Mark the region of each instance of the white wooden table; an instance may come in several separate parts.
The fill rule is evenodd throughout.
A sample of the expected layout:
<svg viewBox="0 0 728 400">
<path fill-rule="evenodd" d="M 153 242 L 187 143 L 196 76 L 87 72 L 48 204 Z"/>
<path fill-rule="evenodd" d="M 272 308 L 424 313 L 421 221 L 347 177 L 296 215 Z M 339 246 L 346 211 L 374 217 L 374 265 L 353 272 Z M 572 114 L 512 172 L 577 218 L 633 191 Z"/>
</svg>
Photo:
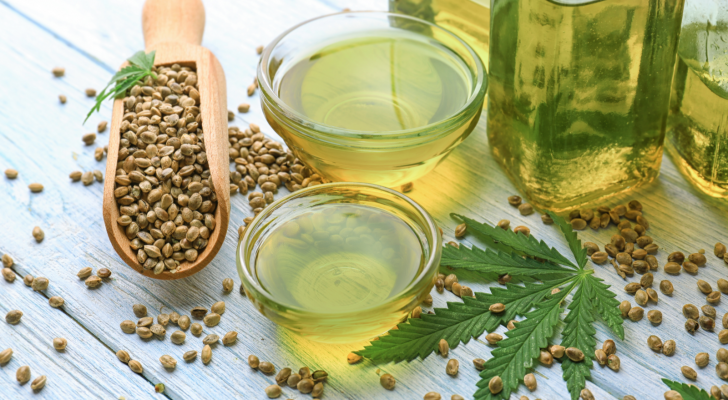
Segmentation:
<svg viewBox="0 0 728 400">
<path fill-rule="evenodd" d="M 264 388 L 276 381 L 247 367 L 246 360 L 251 353 L 282 367 L 324 369 L 330 373 L 324 399 L 420 399 L 428 391 L 438 391 L 447 399 L 455 393 L 471 398 L 478 376 L 470 360 L 488 357 L 492 348 L 479 338 L 450 351 L 462 364 L 456 379 L 445 374 L 446 360 L 436 355 L 408 363 L 377 365 L 367 361 L 351 367 L 344 361 L 347 353 L 364 345 L 322 345 L 299 338 L 267 321 L 237 289 L 239 283 L 234 260 L 238 226 L 252 213 L 242 195 L 232 197 L 232 219 L 226 241 L 216 259 L 200 273 L 184 280 L 163 282 L 143 278 L 124 264 L 108 242 L 101 215 L 102 184 L 86 187 L 67 178 L 71 170 L 105 170 L 81 140 L 82 134 L 94 130 L 98 121 L 110 119 L 110 102 L 84 126 L 80 126 L 93 101 L 84 95 L 85 88 L 101 89 L 123 60 L 143 47 L 140 22 L 142 0 L 0 0 L 0 169 L 14 168 L 21 172 L 17 180 L 0 179 L 0 252 L 13 255 L 18 279 L 12 284 L 0 280 L 0 316 L 15 308 L 25 312 L 19 326 L 0 322 L 0 349 L 14 348 L 13 360 L 0 368 L 0 399 L 36 398 L 41 399 L 141 399 L 166 397 L 177 399 L 265 399 Z M 638 197 L 652 225 L 650 234 L 660 246 L 658 258 L 663 265 L 669 252 L 679 250 L 689 253 L 705 248 L 710 262 L 695 276 L 670 277 L 676 288 L 673 297 L 661 296 L 658 306 L 665 318 L 661 326 L 653 327 L 646 319 L 636 324 L 625 320 L 626 340 L 617 344 L 623 367 L 619 373 L 595 366 L 588 386 L 598 399 L 620 399 L 628 393 L 640 399 L 660 399 L 666 388 L 659 380 L 664 377 L 684 382 L 679 367 L 694 364 L 694 354 L 704 350 L 712 356 L 710 366 L 699 370 L 698 386 L 721 385 L 714 372 L 718 333 L 686 334 L 680 309 L 684 303 L 706 304 L 695 283 L 698 278 L 714 283 L 727 275 L 728 266 L 711 255 L 715 241 L 728 241 L 728 203 L 698 195 L 666 158 L 659 181 L 630 196 L 611 200 L 610 206 Z M 295 0 L 235 1 L 206 0 L 207 23 L 203 44 L 216 54 L 227 73 L 229 110 L 246 101 L 254 105 L 248 114 L 236 114 L 235 124 L 258 123 L 267 128 L 256 95 L 250 99 L 244 94 L 257 66 L 256 45 L 267 43 L 284 29 L 305 19 L 343 9 L 387 9 L 386 0 Z M 538 216 L 521 217 L 505 200 L 515 190 L 489 154 L 483 119 L 470 138 L 431 174 L 416 182 L 411 196 L 430 211 L 451 241 L 456 222 L 447 217 L 451 211 L 494 222 L 507 217 L 514 225 L 528 225 L 534 234 L 565 252 L 569 251 L 555 227 L 542 225 Z M 121 333 L 119 322 L 135 318 L 130 306 L 145 303 L 151 315 L 174 310 L 182 314 L 199 305 L 208 307 L 221 299 L 228 305 L 219 327 L 205 329 L 205 334 L 239 331 L 238 343 L 229 347 L 215 346 L 211 364 L 182 362 L 183 351 L 202 349 L 201 339 L 190 335 L 184 345 Z M 531 394 L 523 385 L 514 396 L 555 400 L 569 398 L 559 365 L 535 368 L 540 387 Z M 112 269 L 112 278 L 96 290 L 88 290 L 75 272 L 86 267 Z M 15 370 L 29 364 L 34 377 L 48 375 L 47 387 L 37 394 L 15 382 Z M 648 350 L 646 339 L 651 334 L 678 341 L 678 351 L 671 359 Z M 596 274 L 614 286 L 620 300 L 633 299 L 621 289 L 625 284 L 610 267 L 596 267 Z M 144 365 L 144 375 L 137 375 L 116 359 L 115 352 L 123 348 Z M 25 274 L 47 277 L 51 283 L 45 294 L 35 292 L 21 283 Z M 617 228 L 582 232 L 580 238 L 604 245 Z M 386 391 L 379 385 L 378 372 L 394 374 L 398 382 L 395 391 Z M 167 353 L 179 360 L 176 370 L 167 372 L 157 359 Z M 476 291 L 485 291 L 492 284 L 464 276 L 463 280 Z M 435 308 L 458 299 L 451 294 L 440 295 L 433 291 Z M 52 338 L 65 337 L 70 341 L 64 353 L 53 350 Z M 35 224 L 45 229 L 46 239 L 38 245 L 30 234 Z M 221 281 L 228 276 L 236 281 L 236 290 L 223 295 Z M 63 309 L 50 308 L 47 298 L 58 295 L 66 299 Z M 41 194 L 30 194 L 27 184 L 40 181 L 46 188 Z M 311 397 L 285 387 L 283 398 L 302 399 Z M 66 77 L 57 80 L 50 72 L 54 66 L 66 67 Z M 613 336 L 600 324 L 596 338 L 601 341 Z M 165 383 L 165 394 L 154 394 L 154 383 Z M 719 318 L 728 310 L 725 299 L 718 308 Z M 59 93 L 69 97 L 66 105 L 58 104 Z M 108 132 L 99 135 L 97 143 L 106 144 Z M 666 277 L 662 271 L 655 274 L 656 282 Z"/>
</svg>

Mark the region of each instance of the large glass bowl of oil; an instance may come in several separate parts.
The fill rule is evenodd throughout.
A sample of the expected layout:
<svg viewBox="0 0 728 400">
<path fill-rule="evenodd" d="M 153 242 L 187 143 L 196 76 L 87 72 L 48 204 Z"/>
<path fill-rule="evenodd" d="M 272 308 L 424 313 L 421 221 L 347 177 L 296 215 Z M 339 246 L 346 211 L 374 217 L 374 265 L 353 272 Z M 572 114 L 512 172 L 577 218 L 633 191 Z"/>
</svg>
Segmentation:
<svg viewBox="0 0 728 400">
<path fill-rule="evenodd" d="M 387 331 L 406 318 L 409 313 L 427 297 L 435 281 L 441 255 L 441 236 L 433 220 L 423 208 L 403 194 L 381 186 L 363 183 L 330 183 L 302 189 L 279 200 L 267 207 L 250 223 L 238 247 L 237 266 L 247 295 L 261 313 L 274 322 L 311 340 L 329 343 L 348 343 L 368 339 Z"/>
<path fill-rule="evenodd" d="M 329 181 L 365 182 L 394 187 L 413 181 L 430 171 L 470 134 L 479 120 L 487 87 L 487 78 L 482 61 L 470 46 L 454 34 L 429 22 L 405 15 L 382 12 L 346 12 L 316 18 L 295 26 L 282 34 L 264 49 L 258 69 L 262 108 L 269 123 L 298 157 Z"/>
</svg>

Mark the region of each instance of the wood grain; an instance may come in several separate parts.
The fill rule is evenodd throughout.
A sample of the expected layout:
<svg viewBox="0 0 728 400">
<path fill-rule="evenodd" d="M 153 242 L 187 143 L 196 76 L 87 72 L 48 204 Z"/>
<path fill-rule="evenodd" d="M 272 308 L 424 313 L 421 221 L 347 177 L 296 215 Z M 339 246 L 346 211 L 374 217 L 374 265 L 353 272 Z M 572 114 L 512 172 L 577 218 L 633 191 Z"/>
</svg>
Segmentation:
<svg viewBox="0 0 728 400">
<path fill-rule="evenodd" d="M 120 128 L 124 114 L 123 99 L 115 99 L 112 113 L 103 200 L 103 215 L 107 233 L 114 248 L 123 260 L 136 271 L 148 277 L 165 280 L 180 279 L 197 273 L 213 259 L 221 247 L 226 235 L 230 212 L 226 86 L 225 75 L 219 62 L 211 52 L 200 45 L 205 22 L 204 8 L 200 0 L 173 1 L 169 0 L 146 0 L 143 9 L 142 23 L 147 53 L 156 50 L 155 65 L 168 65 L 176 63 L 195 67 L 197 71 L 205 149 L 207 156 L 212 186 L 217 197 L 215 216 L 216 226 L 208 240 L 208 244 L 193 262 L 183 261 L 175 271 L 166 270 L 159 274 L 154 274 L 152 270 L 146 270 L 139 262 L 122 227 L 116 222 L 120 215 L 117 200 L 114 193 L 119 147 L 121 137 Z"/>
<path fill-rule="evenodd" d="M 329 346 L 309 342 L 271 324 L 242 295 L 221 293 L 222 278 L 235 277 L 236 228 L 251 212 L 243 196 L 231 197 L 231 229 L 216 258 L 194 278 L 171 281 L 149 280 L 126 268 L 103 233 L 100 184 L 87 187 L 70 183 L 66 175 L 74 169 L 88 170 L 102 167 L 93 158 L 93 149 L 84 147 L 80 138 L 86 129 L 79 126 L 92 102 L 82 94 L 86 87 L 101 88 L 119 64 L 143 46 L 139 17 L 142 1 L 93 2 L 89 0 L 41 1 L 0 0 L 0 26 L 13 28 L 0 30 L 0 51 L 14 62 L 1 64 L 4 96 L 0 96 L 0 168 L 14 167 L 21 173 L 15 182 L 0 178 L 0 253 L 10 252 L 18 262 L 17 273 L 47 276 L 52 281 L 48 295 L 63 295 L 68 305 L 64 329 L 80 324 L 109 349 L 101 359 L 109 362 L 108 381 L 118 382 L 140 378 L 114 360 L 113 352 L 122 348 L 139 357 L 145 367 L 146 381 L 166 383 L 168 397 L 178 399 L 225 398 L 266 399 L 263 390 L 274 378 L 250 370 L 243 361 L 252 353 L 278 366 L 324 368 L 331 374 L 324 399 L 420 399 L 427 391 L 436 390 L 447 400 L 454 392 L 470 398 L 479 376 L 470 363 L 474 357 L 488 358 L 492 349 L 479 338 L 452 350 L 451 357 L 460 360 L 460 374 L 455 379 L 443 373 L 447 360 L 434 354 L 423 361 L 378 365 L 367 362 L 351 367 L 344 362 L 347 352 L 365 345 Z M 715 375 L 715 352 L 720 346 L 716 333 L 698 332 L 694 337 L 684 331 L 680 309 L 684 303 L 705 304 L 694 282 L 700 278 L 713 284 L 727 273 L 726 265 L 709 255 L 708 264 L 695 276 L 668 277 L 660 269 L 654 280 L 669 279 L 675 284 L 675 294 L 645 308 L 662 310 L 664 323 L 654 328 L 645 320 L 635 323 L 625 321 L 626 341 L 616 343 L 623 367 L 619 373 L 595 366 L 588 386 L 597 399 L 620 399 L 629 393 L 640 399 L 659 399 L 667 388 L 659 381 L 662 377 L 687 382 L 678 371 L 681 365 L 694 365 L 694 355 L 702 350 L 711 354 L 710 366 L 697 370 L 699 387 L 723 384 Z M 417 182 L 410 195 L 431 213 L 451 241 L 456 223 L 448 217 L 450 211 L 479 217 L 492 223 L 507 217 L 513 225 L 528 225 L 536 236 L 569 253 L 556 228 L 542 225 L 537 215 L 523 217 L 504 200 L 515 190 L 490 155 L 482 120 L 471 136 L 435 171 Z M 203 44 L 217 55 L 228 73 L 228 103 L 255 102 L 243 93 L 253 77 L 257 61 L 254 49 L 294 23 L 342 8 L 386 8 L 386 2 L 269 1 L 265 2 L 206 2 L 208 23 Z M 709 254 L 715 241 L 728 241 L 728 205 L 700 195 L 691 187 L 666 159 L 659 180 L 633 196 L 621 196 L 608 204 L 624 203 L 632 197 L 642 201 L 652 226 L 650 234 L 660 246 L 661 266 L 669 252 L 676 250 L 691 252 L 704 247 Z M 238 343 L 231 347 L 215 346 L 211 365 L 179 363 L 175 372 L 164 371 L 157 358 L 166 353 L 180 359 L 183 351 L 201 348 L 200 339 L 189 334 L 183 347 L 159 340 L 146 341 L 119 331 L 120 321 L 133 318 L 131 304 L 144 303 L 155 316 L 160 310 L 185 312 L 197 305 L 209 306 L 219 299 L 228 304 L 220 326 L 205 331 L 221 335 L 230 329 L 240 332 Z M 535 368 L 539 386 L 533 393 L 521 386 L 512 399 L 525 395 L 531 399 L 556 400 L 569 398 L 559 365 Z M 87 290 L 74 273 L 84 266 L 110 268 L 115 275 L 98 290 Z M 668 358 L 649 351 L 645 339 L 651 334 L 678 341 L 677 355 Z M 633 300 L 621 289 L 626 283 L 609 269 L 594 265 L 597 275 L 613 286 L 619 300 Z M 61 377 L 52 379 L 42 395 L 63 398 L 74 386 Z M 249 114 L 238 114 L 235 123 L 256 122 L 272 135 L 256 103 Z M 600 232 L 584 231 L 579 236 L 603 245 L 616 230 L 613 226 Z M 379 387 L 377 370 L 395 375 L 399 383 L 391 393 Z M 496 285 L 466 274 L 460 279 L 479 292 Z M 8 393 L 0 389 L 0 399 L 34 398 L 22 388 Z M 34 225 L 41 225 L 46 232 L 45 242 L 36 244 L 29 233 Z M 15 384 L 14 374 L 0 366 L 0 388 Z M 433 294 L 435 307 L 443 307 L 446 301 L 460 301 L 451 294 Z M 44 193 L 30 195 L 26 185 L 34 180 L 46 185 Z M 52 365 L 55 358 L 29 354 L 34 365 Z M 56 65 L 66 66 L 66 77 L 54 80 L 49 70 Z M 103 105 L 101 115 L 92 117 L 89 126 L 112 115 L 110 105 Z M 55 312 L 41 296 L 34 296 L 43 315 Z M 0 343 L 13 332 L 14 328 L 0 321 Z M 597 324 L 597 340 L 613 337 L 602 324 Z M 8 293 L 28 290 L 18 282 L 1 288 Z M 311 399 L 289 389 L 284 389 L 284 398 Z M 82 371 L 90 367 L 73 358 L 68 362 Z M 717 308 L 720 318 L 728 309 L 725 298 Z M 59 92 L 70 97 L 66 106 L 57 103 Z M 42 341 L 28 336 L 26 348 Z M 41 119 L 33 112 L 40 106 L 44 111 Z"/>
</svg>

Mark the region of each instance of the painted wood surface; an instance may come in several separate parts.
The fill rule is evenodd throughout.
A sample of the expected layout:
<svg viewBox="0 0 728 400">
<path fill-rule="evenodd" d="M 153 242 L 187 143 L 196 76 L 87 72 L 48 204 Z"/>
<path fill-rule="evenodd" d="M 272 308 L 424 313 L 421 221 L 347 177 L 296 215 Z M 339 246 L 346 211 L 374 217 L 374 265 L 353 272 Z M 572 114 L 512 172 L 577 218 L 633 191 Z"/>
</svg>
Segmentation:
<svg viewBox="0 0 728 400">
<path fill-rule="evenodd" d="M 17 351 L 12 362 L 0 367 L 0 399 L 34 398 L 29 386 L 18 387 L 13 375 L 21 362 L 49 376 L 48 386 L 36 396 L 61 400 L 76 392 L 79 398 L 152 398 L 164 396 L 177 399 L 233 398 L 265 399 L 263 389 L 275 379 L 249 369 L 244 361 L 250 353 L 274 363 L 277 368 L 308 366 L 330 372 L 324 399 L 418 399 L 431 390 L 440 392 L 445 399 L 456 393 L 470 398 L 478 378 L 470 360 L 477 357 L 488 359 L 492 348 L 478 338 L 450 352 L 462 364 L 457 378 L 444 374 L 446 359 L 434 354 L 423 361 L 378 365 L 367 362 L 354 366 L 346 364 L 345 355 L 365 343 L 332 346 L 313 343 L 278 328 L 258 313 L 238 291 L 223 295 L 221 281 L 228 276 L 239 282 L 235 268 L 236 229 L 251 212 L 243 196 L 232 196 L 231 221 L 226 241 L 215 260 L 199 274 L 175 282 L 159 282 L 140 276 L 123 264 L 106 237 L 101 216 L 102 184 L 84 187 L 67 179 L 71 170 L 104 170 L 104 163 L 93 160 L 93 146 L 83 146 L 81 134 L 94 130 L 97 121 L 110 119 L 110 102 L 82 128 L 80 123 L 93 102 L 82 93 L 88 86 L 99 90 L 124 59 L 144 46 L 141 34 L 141 0 L 111 1 L 67 0 L 53 1 L 0 0 L 0 77 L 0 169 L 11 167 L 21 171 L 17 180 L 0 179 L 0 252 L 14 256 L 18 275 L 46 276 L 52 283 L 44 297 L 17 281 L 13 284 L 0 283 L 0 313 L 16 307 L 26 312 L 22 324 L 13 326 L 0 322 L 0 348 L 12 347 Z M 625 323 L 627 341 L 617 344 L 623 370 L 618 373 L 595 366 L 588 386 L 598 399 L 620 399 L 628 393 L 640 399 L 660 399 L 665 389 L 661 376 L 685 382 L 678 368 L 683 365 L 694 366 L 694 355 L 704 350 L 712 356 L 710 366 L 698 370 L 700 387 L 721 383 L 714 373 L 717 333 L 699 332 L 694 337 L 684 332 L 680 309 L 684 303 L 706 304 L 695 283 L 700 278 L 713 284 L 727 273 L 727 266 L 710 254 L 716 241 L 728 241 L 728 205 L 696 193 L 666 158 L 659 181 L 630 196 L 622 196 L 607 203 L 612 206 L 637 197 L 645 206 L 645 215 L 652 224 L 650 234 L 660 246 L 658 257 L 662 266 L 669 252 L 707 250 L 709 263 L 695 276 L 668 277 L 660 269 L 654 280 L 670 279 L 675 285 L 675 294 L 645 308 L 662 310 L 665 321 L 655 328 L 647 320 Z M 386 1 L 292 1 L 240 2 L 207 0 L 207 25 L 202 44 L 216 54 L 226 72 L 229 109 L 245 101 L 253 105 L 249 114 L 236 114 L 235 124 L 257 123 L 266 128 L 256 95 L 249 99 L 244 91 L 253 78 L 257 60 L 254 47 L 268 42 L 286 28 L 302 20 L 343 9 L 386 9 Z M 538 215 L 522 217 L 504 200 L 515 190 L 491 157 L 482 121 L 467 141 L 433 172 L 417 182 L 410 196 L 431 212 L 451 241 L 456 223 L 447 216 L 452 212 L 478 216 L 492 223 L 506 217 L 514 225 L 528 225 L 534 234 L 565 252 L 569 252 L 556 228 L 542 225 Z M 202 348 L 201 340 L 188 333 L 185 345 L 174 345 L 167 338 L 176 328 L 169 324 L 166 340 L 142 340 L 119 330 L 121 320 L 134 319 L 131 304 L 144 303 L 153 315 L 174 310 L 183 315 L 196 305 L 209 306 L 221 299 L 228 304 L 219 326 L 205 329 L 205 334 L 239 331 L 239 341 L 231 347 L 214 346 L 212 362 L 206 367 L 198 360 L 187 365 L 181 358 L 183 351 Z M 558 366 L 535 368 L 540 387 L 531 394 L 523 386 L 512 398 L 522 395 L 549 400 L 569 398 Z M 88 290 L 74 274 L 85 266 L 111 268 L 113 277 L 96 290 Z M 650 333 L 679 343 L 676 355 L 669 358 L 650 352 L 645 342 Z M 595 266 L 596 275 L 613 285 L 619 300 L 633 300 L 621 289 L 626 283 L 609 268 Z M 124 348 L 146 367 L 142 377 L 131 372 L 113 353 Z M 603 245 L 616 230 L 614 226 L 600 232 L 584 231 L 580 237 Z M 49 344 L 60 330 L 70 338 L 69 350 L 59 355 Z M 388 393 L 378 383 L 377 369 L 397 377 L 397 389 Z M 157 358 L 168 353 L 178 360 L 176 371 L 164 371 Z M 466 274 L 460 279 L 479 292 L 493 285 Z M 60 295 L 67 301 L 63 312 L 47 306 L 47 296 Z M 433 293 L 435 308 L 457 300 L 453 295 Z M 30 234 L 35 224 L 45 229 L 46 239 L 38 245 Z M 26 187 L 31 181 L 45 184 L 44 192 L 32 195 Z M 66 67 L 66 77 L 57 80 L 49 73 L 54 66 Z M 285 388 L 283 398 L 303 399 L 311 397 Z M 165 395 L 154 395 L 152 383 L 165 382 Z M 613 336 L 600 324 L 596 338 L 601 341 Z M 719 319 L 727 310 L 725 298 L 717 308 Z M 57 94 L 68 95 L 68 104 L 59 105 Z M 96 139 L 100 146 L 108 140 L 108 132 Z"/>
</svg>

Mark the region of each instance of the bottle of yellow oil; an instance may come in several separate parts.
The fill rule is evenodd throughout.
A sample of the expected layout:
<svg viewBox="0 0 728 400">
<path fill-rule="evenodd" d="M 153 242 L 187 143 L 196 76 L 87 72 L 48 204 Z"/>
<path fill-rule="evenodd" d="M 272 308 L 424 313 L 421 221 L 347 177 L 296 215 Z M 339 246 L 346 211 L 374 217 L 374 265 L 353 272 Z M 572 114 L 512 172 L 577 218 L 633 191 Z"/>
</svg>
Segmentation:
<svg viewBox="0 0 728 400">
<path fill-rule="evenodd" d="M 667 137 L 666 149 L 680 171 L 699 189 L 710 196 L 728 198 L 728 3 L 722 2 L 722 13 L 709 10 L 712 3 L 716 6 L 721 2 L 698 2 L 703 6 L 697 11 L 697 15 L 689 15 L 686 8 L 686 18 L 695 19 L 683 25 L 678 53 L 679 56 L 675 71 L 668 123 L 670 127 Z M 713 14 L 708 18 L 703 16 Z"/>
<path fill-rule="evenodd" d="M 490 25 L 490 0 L 389 0 L 389 12 L 396 12 L 416 17 L 436 24 L 454 33 L 470 45 L 476 52 L 486 66 L 488 66 Z"/>
<path fill-rule="evenodd" d="M 493 153 L 519 189 L 537 206 L 555 210 L 569 209 L 648 183 L 657 176 L 660 168 L 668 109 L 684 0 L 496 0 L 491 9 L 491 23 L 487 136 Z"/>
</svg>

